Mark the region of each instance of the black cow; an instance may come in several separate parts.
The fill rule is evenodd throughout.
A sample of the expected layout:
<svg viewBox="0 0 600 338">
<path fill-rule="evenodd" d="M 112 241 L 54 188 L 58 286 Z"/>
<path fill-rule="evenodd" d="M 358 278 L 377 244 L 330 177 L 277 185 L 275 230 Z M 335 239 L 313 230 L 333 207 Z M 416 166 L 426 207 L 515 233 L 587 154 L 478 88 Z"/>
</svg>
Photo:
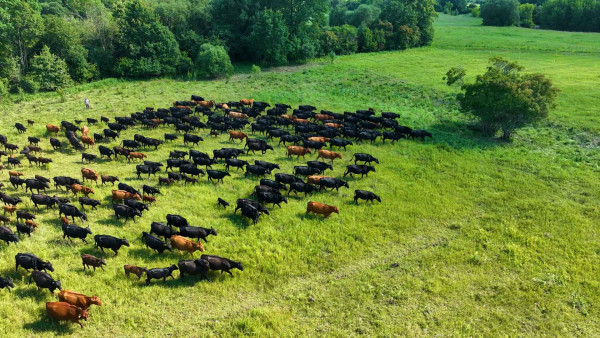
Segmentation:
<svg viewBox="0 0 600 338">
<path fill-rule="evenodd" d="M 189 159 L 196 158 L 196 157 L 203 158 L 209 158 L 209 155 L 203 152 L 197 151 L 199 150 L 189 149 Z"/>
<path fill-rule="evenodd" d="M 128 128 L 124 125 L 123 125 L 116 123 L 108 123 L 108 126 L 110 130 L 118 132 L 122 132 L 120 131 L 125 130 Z"/>
<path fill-rule="evenodd" d="M 254 154 L 255 151 L 261 151 L 262 154 L 265 154 L 267 150 L 274 150 L 273 147 L 267 144 L 263 143 L 257 143 L 253 142 L 251 143 L 247 143 L 248 149 L 247 153 L 250 153 L 251 150 Z"/>
<path fill-rule="evenodd" d="M 194 164 L 197 165 L 202 165 L 206 167 L 207 168 L 212 168 L 212 165 L 219 163 L 214 159 L 207 158 L 201 157 L 193 157 L 192 159 Z"/>
<path fill-rule="evenodd" d="M 307 141 L 303 141 L 303 146 L 306 148 L 317 149 L 319 150 L 325 146 L 325 143 L 323 142 L 314 141 L 306 140 Z"/>
<path fill-rule="evenodd" d="M 229 168 L 230 167 L 234 167 L 237 169 L 243 168 L 245 166 L 249 164 L 247 161 L 233 158 L 229 158 L 225 160 L 226 165 L 225 168 L 228 172 Z"/>
<path fill-rule="evenodd" d="M 188 154 L 186 151 L 174 150 L 175 151 L 170 151 L 169 156 L 171 158 L 177 158 L 175 159 L 186 158 L 184 157 Z"/>
<path fill-rule="evenodd" d="M 355 164 L 359 161 L 370 164 L 372 162 L 379 164 L 379 163 L 378 159 L 369 154 L 363 153 L 355 153 L 351 159 L 350 160 L 354 159 L 355 160 Z"/>
<path fill-rule="evenodd" d="M 109 129 L 104 129 L 103 131 L 105 138 L 109 138 L 113 139 L 114 142 L 118 136 L 119 138 L 119 132 Z"/>
<path fill-rule="evenodd" d="M 234 211 L 235 214 L 239 208 L 240 209 L 245 205 L 250 205 L 256 209 L 259 213 L 263 213 L 268 215 L 270 214 L 267 208 L 266 208 L 261 204 L 257 201 L 252 200 L 248 199 L 237 199 L 236 202 L 236 207 Z"/>
<path fill-rule="evenodd" d="M 19 133 L 23 133 L 26 132 L 27 129 L 23 124 L 19 123 L 15 123 L 14 126 L 17 130 Z"/>
<path fill-rule="evenodd" d="M 167 159 L 167 163 L 166 170 L 172 169 L 174 168 L 178 168 L 184 165 L 193 164 L 188 161 L 179 159 Z"/>
<path fill-rule="evenodd" d="M 266 161 L 255 160 L 255 165 L 261 166 L 266 168 L 270 170 L 268 171 L 271 171 L 275 169 L 280 169 L 279 165 L 275 163 L 271 163 Z"/>
<path fill-rule="evenodd" d="M 165 133 L 164 136 L 165 141 L 170 140 L 174 140 L 178 139 L 178 135 L 177 134 L 173 134 Z"/>
<path fill-rule="evenodd" d="M 182 216 L 174 214 L 167 214 L 166 218 L 167 220 L 167 225 L 170 226 L 172 225 L 176 227 L 189 226 L 189 224 L 187 220 Z"/>
<path fill-rule="evenodd" d="M 120 248 L 124 245 L 128 247 L 130 246 L 129 242 L 124 238 L 120 239 L 109 235 L 95 235 L 94 238 L 96 247 L 101 249 L 104 254 L 104 249 L 110 249 L 114 251 L 117 256 Z"/>
<path fill-rule="evenodd" d="M 23 179 L 17 176 L 10 176 L 9 179 L 9 181 L 14 188 L 16 189 L 24 184 L 25 184 L 25 179 Z"/>
<path fill-rule="evenodd" d="M 141 174 L 148 174 L 148 176 L 149 178 L 151 174 L 155 176 L 157 172 L 160 172 L 160 168 L 159 167 L 144 165 L 136 165 L 136 172 L 139 180 L 141 178 Z"/>
<path fill-rule="evenodd" d="M 181 226 L 177 234 L 183 236 L 190 238 L 197 239 L 199 242 L 201 237 L 206 243 L 208 243 L 207 239 L 206 239 L 208 235 L 218 236 L 216 231 L 213 226 L 210 229 L 201 227 L 189 226 Z"/>
<path fill-rule="evenodd" d="M 97 157 L 97 155 L 86 153 L 82 153 L 82 163 L 86 160 L 89 162 L 87 163 L 91 163 L 91 161 L 96 159 Z"/>
<path fill-rule="evenodd" d="M 268 186 L 279 190 L 287 190 L 285 185 L 275 181 L 267 179 L 261 179 L 260 181 L 260 185 Z"/>
<path fill-rule="evenodd" d="M 223 198 L 218 197 L 217 202 L 217 203 L 219 206 L 223 206 L 223 208 L 227 208 L 225 207 L 229 206 L 229 203 L 222 199 Z"/>
<path fill-rule="evenodd" d="M 131 149 L 136 149 L 140 147 L 140 145 L 137 141 L 133 140 L 122 140 L 122 143 L 123 147 Z"/>
<path fill-rule="evenodd" d="M 395 132 L 386 131 L 382 133 L 382 139 L 384 143 L 386 139 L 390 139 L 392 144 L 396 141 L 397 141 L 403 138 L 405 138 L 407 137 L 403 134 Z"/>
<path fill-rule="evenodd" d="M 105 137 L 101 134 L 97 133 L 94 133 L 93 136 L 93 138 L 95 142 L 96 143 L 104 141 Z"/>
<path fill-rule="evenodd" d="M 97 206 L 101 205 L 101 201 L 89 198 L 81 197 L 79 198 L 79 202 L 82 208 L 82 210 L 85 210 L 84 205 L 88 205 L 92 207 L 92 210 L 95 210 Z"/>
<path fill-rule="evenodd" d="M 290 143 L 297 144 L 301 141 L 303 140 L 300 136 L 292 135 L 282 135 L 279 142 L 279 146 L 282 142 L 285 146 L 288 142 Z"/>
<path fill-rule="evenodd" d="M 34 225 L 32 225 L 20 223 L 17 222 L 16 225 L 17 232 L 18 234 L 22 234 L 22 233 L 26 234 L 30 237 L 31 237 L 31 233 L 33 233 L 35 228 Z"/>
<path fill-rule="evenodd" d="M 331 190 L 336 189 L 336 191 L 339 191 L 339 188 L 344 187 L 349 188 L 349 186 L 347 182 L 337 178 L 330 178 L 326 177 L 328 178 L 321 178 L 318 183 L 320 190 L 324 188 L 327 189 L 327 188 L 331 188 Z"/>
<path fill-rule="evenodd" d="M 46 209 L 51 208 L 56 204 L 59 204 L 60 202 L 58 197 L 51 197 L 47 195 L 41 194 L 32 194 L 31 196 L 31 200 L 36 208 L 39 208 L 38 205 L 45 205 Z"/>
<path fill-rule="evenodd" d="M 419 138 L 423 141 L 424 141 L 426 137 L 432 138 L 432 133 L 429 132 L 425 130 L 412 130 L 410 133 L 410 137 L 414 140 L 415 138 Z"/>
<path fill-rule="evenodd" d="M 253 206 L 249 204 L 241 204 L 243 205 L 239 206 L 241 209 L 241 214 L 245 217 L 250 218 L 253 222 L 254 225 L 258 222 L 260 215 L 259 211 Z"/>
<path fill-rule="evenodd" d="M 138 194 L 141 198 L 141 193 L 136 189 L 129 185 L 121 182 L 121 183 L 118 184 L 118 189 L 121 190 L 126 191 L 132 194 Z"/>
<path fill-rule="evenodd" d="M 82 240 L 83 242 L 87 244 L 86 238 L 88 234 L 92 234 L 91 230 L 90 230 L 89 226 L 85 228 L 74 225 L 67 225 L 63 224 L 62 227 L 63 235 L 63 239 L 67 238 L 67 236 L 71 242 L 71 238 L 78 238 Z"/>
<path fill-rule="evenodd" d="M 184 145 L 187 145 L 187 143 L 191 143 L 197 146 L 200 141 L 204 141 L 202 137 L 195 135 L 186 133 L 185 135 L 184 133 Z"/>
<path fill-rule="evenodd" d="M 224 177 L 228 176 L 232 176 L 227 172 L 225 171 L 213 170 L 207 170 L 208 180 L 211 181 L 214 179 L 217 181 L 217 184 L 220 180 L 223 184 L 223 181 Z"/>
<path fill-rule="evenodd" d="M 279 174 L 275 174 L 275 180 L 280 183 L 285 184 L 289 184 L 293 182 L 298 182 L 303 180 L 293 175 L 282 173 L 277 173 Z"/>
<path fill-rule="evenodd" d="M 247 165 L 245 175 L 251 174 L 252 175 L 260 176 L 264 176 L 267 174 L 271 174 L 270 170 L 267 168 L 257 165 Z"/>
<path fill-rule="evenodd" d="M 317 108 L 311 105 L 299 105 L 299 110 L 308 111 L 313 111 L 317 109 Z"/>
<path fill-rule="evenodd" d="M 115 156 L 116 158 L 116 156 L 113 150 L 105 146 L 99 144 L 98 149 L 100 153 L 100 158 L 102 158 L 104 156 L 108 157 L 109 160 L 113 159 L 110 157 Z"/>
<path fill-rule="evenodd" d="M 95 124 L 99 121 L 97 119 L 91 118 L 86 118 L 88 124 L 93 125 L 91 124 Z"/>
<path fill-rule="evenodd" d="M 150 248 L 156 251 L 160 254 L 161 254 L 166 250 L 173 252 L 173 250 L 171 246 L 158 238 L 146 232 L 142 232 L 142 236 L 144 243 L 145 241 L 146 248 Z"/>
<path fill-rule="evenodd" d="M 306 176 L 320 174 L 322 171 L 318 168 L 307 166 L 294 166 L 293 171 L 295 175 L 304 176 Z"/>
<path fill-rule="evenodd" d="M 150 233 L 152 234 L 153 233 L 159 236 L 165 237 L 165 241 L 166 240 L 177 233 L 169 226 L 161 222 L 152 222 L 151 227 Z"/>
<path fill-rule="evenodd" d="M 144 144 L 150 146 L 154 146 L 156 150 L 162 143 L 163 145 L 163 141 L 161 140 L 150 138 L 146 138 Z"/>
<path fill-rule="evenodd" d="M 61 282 L 58 280 L 54 280 L 48 273 L 40 271 L 33 271 L 29 279 L 29 284 L 33 278 L 39 291 L 42 288 L 47 288 L 52 294 L 57 289 L 62 291 Z"/>
<path fill-rule="evenodd" d="M 310 167 L 315 168 L 320 170 L 320 172 L 323 172 L 328 169 L 331 170 L 333 170 L 333 168 L 331 164 L 325 162 L 317 161 L 308 161 L 307 163 L 308 167 Z"/>
<path fill-rule="evenodd" d="M 13 233 L 11 229 L 7 227 L 4 226 L 0 226 L 0 240 L 4 241 L 6 244 L 10 244 L 10 242 L 16 243 L 19 241 L 17 235 Z"/>
<path fill-rule="evenodd" d="M 349 174 L 353 177 L 353 174 L 361 174 L 361 177 L 364 177 L 366 174 L 368 177 L 368 173 L 372 171 L 372 173 L 376 171 L 374 166 L 364 165 L 348 165 L 345 172 L 343 176 L 344 177 Z"/>
<path fill-rule="evenodd" d="M 14 167 L 21 164 L 21 163 L 20 159 L 16 158 L 12 158 L 10 157 L 7 159 L 9 167 L 11 164 Z"/>
<path fill-rule="evenodd" d="M 202 260 L 206 260 L 209 264 L 210 269 L 213 270 L 221 271 L 221 273 L 226 272 L 230 274 L 233 278 L 233 275 L 230 270 L 235 268 L 241 271 L 244 270 L 240 261 L 236 262 L 232 260 L 218 256 L 212 255 L 202 255 L 200 259 Z"/>
<path fill-rule="evenodd" d="M 183 279 L 185 274 L 192 275 L 198 275 L 198 274 L 202 275 L 206 278 L 208 278 L 207 274 L 208 274 L 210 268 L 210 264 L 207 260 L 199 259 L 194 260 L 180 260 L 178 263 L 178 267 L 180 274 L 180 278 Z"/>
<path fill-rule="evenodd" d="M 126 199 L 124 202 L 124 204 L 132 208 L 140 211 L 141 212 L 145 211 L 149 211 L 149 207 L 148 204 L 143 203 L 133 199 Z"/>
<path fill-rule="evenodd" d="M 279 194 L 276 194 L 268 192 L 259 192 L 257 195 L 259 202 L 263 203 L 267 203 L 267 204 L 271 203 L 274 205 L 278 205 L 281 209 L 281 207 L 280 203 L 284 202 L 284 203 L 288 204 L 287 198 Z"/>
<path fill-rule="evenodd" d="M 164 165 L 160 162 L 158 162 L 146 160 L 144 161 L 144 165 L 155 167 L 157 167 L 159 168 L 163 166 Z"/>
<path fill-rule="evenodd" d="M 273 188 L 269 186 L 263 185 L 258 185 L 256 186 L 255 186 L 253 195 L 255 195 L 261 192 L 267 192 L 276 194 L 281 195 L 281 193 L 279 189 Z"/>
<path fill-rule="evenodd" d="M 180 166 L 180 172 L 186 174 L 188 174 L 192 176 L 200 176 L 200 175 L 204 176 L 205 174 L 205 172 L 201 169 L 197 168 L 193 165 L 191 164 L 186 165 Z"/>
<path fill-rule="evenodd" d="M 8 278 L 0 277 L 0 289 L 7 288 L 10 293 L 12 287 L 13 288 L 15 287 L 11 278 Z M 206 268 L 208 270 L 209 263 L 206 261 L 202 260 L 198 260 L 198 261 L 205 262 Z"/>
<path fill-rule="evenodd" d="M 163 282 L 166 282 L 166 278 L 169 277 L 174 278 L 172 275 L 173 271 L 178 270 L 178 267 L 175 265 L 171 265 L 170 267 L 164 268 L 157 268 L 149 269 L 146 273 L 146 284 L 149 285 L 152 278 L 153 279 L 163 279 Z"/>
<path fill-rule="evenodd" d="M 50 143 L 54 150 L 57 150 L 61 148 L 62 146 L 62 144 L 58 139 L 54 138 L 50 138 Z"/>
<path fill-rule="evenodd" d="M 120 219 L 122 216 L 126 221 L 129 217 L 130 218 L 135 222 L 135 216 L 141 217 L 142 215 L 140 211 L 136 209 L 130 207 L 126 205 L 122 205 L 114 204 L 113 207 L 114 212 L 117 219 Z"/>
<path fill-rule="evenodd" d="M 12 205 L 14 206 L 20 203 L 22 203 L 22 201 L 20 198 L 16 197 L 9 196 L 5 194 L 2 194 L 1 197 L 2 200 L 5 205 Z"/>
<path fill-rule="evenodd" d="M 28 139 L 30 145 L 38 145 L 40 141 L 40 138 L 36 137 L 29 136 Z"/>
<path fill-rule="evenodd" d="M 288 196 L 292 191 L 296 193 L 297 192 L 303 192 L 307 197 L 307 194 L 312 194 L 313 191 L 316 191 L 316 187 L 312 184 L 310 184 L 302 182 L 292 182 L 290 185 L 290 190 L 289 188 Z"/>
<path fill-rule="evenodd" d="M 20 210 L 17 210 L 17 214 L 16 218 L 18 222 L 20 220 L 18 219 L 32 220 L 36 218 L 35 215 L 32 214 L 28 212 Z"/>
<path fill-rule="evenodd" d="M 55 188 L 59 188 L 61 186 L 69 186 L 73 184 L 81 184 L 81 180 L 65 176 L 57 176 L 53 178 Z"/>
<path fill-rule="evenodd" d="M 15 267 L 15 271 L 18 271 L 19 266 L 23 267 L 27 271 L 31 269 L 35 270 L 44 271 L 50 270 L 48 271 L 54 272 L 52 264 L 48 261 L 43 261 L 33 254 L 29 253 L 19 253 L 15 256 L 15 260 L 16 264 Z"/>
<path fill-rule="evenodd" d="M 144 184 L 142 189 L 144 194 L 149 194 L 151 195 L 160 194 L 160 190 L 154 187 L 149 186 Z"/>
<path fill-rule="evenodd" d="M 379 201 L 381 203 L 381 198 L 372 192 L 363 190 L 355 190 L 354 201 L 357 205 L 358 203 L 358 199 L 362 199 L 364 200 L 373 202 L 375 200 Z"/>
<path fill-rule="evenodd" d="M 33 189 L 37 190 L 38 194 L 41 190 L 45 190 L 50 188 L 48 184 L 48 183 L 45 182 L 40 180 L 34 179 L 26 179 L 25 182 L 26 188 L 25 186 L 25 191 L 26 193 L 29 188 L 33 194 Z"/>
<path fill-rule="evenodd" d="M 60 203 L 59 206 L 59 216 L 60 218 L 63 213 L 66 217 L 72 217 L 73 223 L 75 217 L 79 217 L 82 221 L 87 221 L 87 217 L 85 213 L 83 213 L 76 208 L 76 207 L 71 204 L 65 203 Z"/>
<path fill-rule="evenodd" d="M 348 140 L 333 138 L 328 141 L 330 143 L 330 147 L 334 147 L 334 146 L 342 148 L 344 148 L 344 150 L 346 150 L 346 146 L 351 145 L 354 143 Z"/>
</svg>

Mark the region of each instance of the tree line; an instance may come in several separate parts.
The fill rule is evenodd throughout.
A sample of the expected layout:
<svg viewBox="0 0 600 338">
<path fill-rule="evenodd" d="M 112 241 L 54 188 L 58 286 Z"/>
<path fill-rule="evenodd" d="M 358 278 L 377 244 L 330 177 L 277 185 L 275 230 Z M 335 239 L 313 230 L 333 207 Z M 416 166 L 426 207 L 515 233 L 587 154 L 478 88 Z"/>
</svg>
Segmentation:
<svg viewBox="0 0 600 338">
<path fill-rule="evenodd" d="M 433 0 L 365 0 L 357 1 L 335 0 L 43 0 L 0 0 L 0 96 L 9 92 L 30 92 L 54 90 L 78 83 L 109 77 L 139 78 L 164 77 L 210 78 L 228 76 L 234 71 L 231 62 L 245 62 L 268 66 L 305 62 L 316 57 L 388 50 L 395 50 L 429 45 L 433 38 L 433 21 L 436 15 Z"/>
</svg>

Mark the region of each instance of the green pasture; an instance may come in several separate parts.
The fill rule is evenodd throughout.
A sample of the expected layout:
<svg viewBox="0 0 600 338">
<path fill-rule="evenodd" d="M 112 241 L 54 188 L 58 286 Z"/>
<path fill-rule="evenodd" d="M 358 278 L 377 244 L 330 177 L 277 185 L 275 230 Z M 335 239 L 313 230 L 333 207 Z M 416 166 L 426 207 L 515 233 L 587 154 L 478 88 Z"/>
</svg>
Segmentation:
<svg viewBox="0 0 600 338">
<path fill-rule="evenodd" d="M 30 238 L 22 237 L 16 246 L 0 243 L 0 275 L 14 279 L 13 293 L 0 289 L 0 335 L 7 336 L 237 336 L 460 335 L 595 336 L 599 335 L 599 204 L 598 131 L 600 34 L 565 33 L 527 29 L 482 27 L 478 18 L 439 16 L 433 46 L 406 51 L 350 55 L 301 67 L 266 71 L 259 75 L 237 74 L 229 80 L 191 82 L 170 80 L 132 81 L 106 80 L 69 89 L 64 101 L 55 93 L 36 94 L 14 104 L 5 100 L 0 106 L 1 132 L 12 142 L 24 147 L 28 135 L 42 137 L 43 157 L 51 157 L 55 162 L 42 168 L 22 164 L 25 177 L 66 175 L 79 177 L 82 166 L 115 176 L 132 186 L 157 185 L 156 177 L 137 179 L 134 164 L 122 159 L 81 164 L 80 153 L 72 150 L 52 151 L 43 125 L 88 117 L 125 116 L 148 107 L 168 107 L 172 101 L 188 99 L 191 93 L 222 101 L 244 98 L 295 105 L 303 103 L 338 112 L 369 108 L 400 113 L 399 123 L 432 131 L 434 140 L 351 145 L 334 164 L 333 176 L 341 177 L 353 152 L 368 152 L 381 160 L 375 172 L 364 178 L 348 178 L 350 189 L 294 197 L 254 225 L 229 209 L 216 208 L 217 196 L 234 204 L 236 198 L 247 197 L 259 180 L 234 170 L 223 184 L 210 184 L 204 176 L 197 185 L 162 187 L 157 203 L 136 222 L 115 220 L 108 196 L 114 187 L 90 184 L 102 205 L 96 212 L 86 208 L 92 233 L 127 237 L 132 246 L 122 248 L 118 256 L 96 250 L 92 244 L 63 241 L 56 210 L 36 212 L 39 228 Z M 471 119 L 458 112 L 453 98 L 458 88 L 447 88 L 441 78 L 450 67 L 463 65 L 470 79 L 483 71 L 492 55 L 517 61 L 529 71 L 546 73 L 562 91 L 548 121 L 518 131 L 512 143 L 486 138 L 470 130 Z M 195 225 L 215 228 L 219 234 L 206 244 L 206 252 L 242 261 L 244 271 L 233 270 L 234 276 L 213 274 L 208 282 L 197 278 L 154 281 L 149 287 L 135 277 L 125 278 L 123 264 L 161 268 L 190 257 L 176 252 L 159 255 L 145 248 L 140 237 L 153 221 L 164 221 L 167 213 L 182 214 Z M 92 308 L 90 319 L 82 329 L 73 324 L 58 324 L 45 317 L 45 302 L 54 300 L 47 290 L 38 292 L 24 270 L 14 271 L 14 255 L 19 252 L 31 252 L 54 263 L 54 277 L 61 280 L 64 288 L 99 296 L 106 305 Z M 284 173 L 306 161 L 286 158 L 284 147 L 273 142 L 276 151 L 239 157 L 279 162 Z M 341 212 L 326 219 L 305 215 L 307 201 L 318 201 L 338 206 Z M 207 152 L 223 147 L 241 147 L 224 135 L 212 139 L 206 129 L 196 133 L 206 139 L 196 149 Z M 155 149 L 143 149 L 151 161 L 166 161 L 170 150 L 187 150 L 181 138 Z M 83 271 L 79 254 L 90 253 L 107 259 L 106 271 Z M 353 189 L 371 190 L 382 196 L 382 204 L 353 204 Z M 5 193 L 23 198 L 21 209 L 33 210 L 28 194 L 10 187 L 6 169 L 0 175 Z M 173 129 L 162 127 L 152 131 L 137 126 L 122 133 L 121 139 L 132 139 L 135 132 L 158 138 Z M 21 136 L 11 125 L 31 117 L 37 123 Z M 83 98 L 91 99 L 93 110 L 83 110 Z M 90 127 L 92 134 L 106 127 L 101 124 Z M 66 192 L 51 190 L 47 193 L 67 196 Z"/>
</svg>

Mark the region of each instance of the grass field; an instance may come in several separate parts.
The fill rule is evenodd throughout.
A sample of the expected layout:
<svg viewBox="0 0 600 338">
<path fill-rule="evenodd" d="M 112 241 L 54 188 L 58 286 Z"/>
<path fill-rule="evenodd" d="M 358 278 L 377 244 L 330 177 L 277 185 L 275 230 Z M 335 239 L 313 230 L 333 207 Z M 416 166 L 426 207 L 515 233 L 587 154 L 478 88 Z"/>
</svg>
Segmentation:
<svg viewBox="0 0 600 338">
<path fill-rule="evenodd" d="M 367 178 L 349 179 L 350 189 L 294 198 L 252 226 L 231 209 L 216 209 L 217 195 L 230 202 L 249 195 L 257 180 L 233 171 L 223 184 L 209 184 L 204 177 L 198 185 L 164 187 L 157 203 L 136 222 L 116 222 L 108 198 L 112 187 L 92 186 L 103 205 L 96 211 L 87 211 L 93 233 L 127 237 L 132 245 L 115 257 L 80 242 L 64 242 L 55 211 L 38 212 L 39 229 L 30 238 L 22 237 L 17 246 L 0 243 L 0 275 L 13 277 L 16 287 L 12 293 L 0 290 L 0 334 L 5 336 L 74 335 L 98 336 L 177 335 L 343 336 L 354 335 L 599 335 L 599 204 L 598 130 L 600 34 L 565 33 L 515 28 L 480 27 L 478 18 L 441 16 L 436 23 L 436 39 L 431 47 L 406 51 L 338 57 L 333 64 L 318 63 L 282 72 L 266 72 L 254 78 L 238 74 L 229 81 L 185 82 L 170 80 L 131 82 L 108 80 L 72 88 L 63 103 L 55 93 L 37 94 L 17 104 L 2 102 L 0 120 L 9 141 L 23 146 L 27 140 L 10 126 L 31 117 L 37 122 L 26 135 L 44 137 L 43 149 L 50 149 L 43 125 L 90 116 L 124 116 L 149 106 L 168 107 L 171 101 L 197 94 L 223 102 L 250 96 L 260 101 L 313 104 L 319 108 L 341 112 L 369 108 L 400 113 L 399 123 L 433 131 L 434 140 L 354 145 L 343 152 L 344 159 L 334 164 L 334 175 L 340 177 L 353 152 L 368 152 L 381 159 L 376 172 Z M 558 107 L 544 124 L 520 130 L 510 144 L 482 137 L 468 129 L 469 118 L 457 112 L 453 97 L 457 89 L 445 87 L 442 78 L 447 69 L 461 64 L 472 78 L 483 71 L 490 56 L 502 56 L 519 62 L 529 70 L 546 73 L 561 88 Z M 139 236 L 155 221 L 163 221 L 167 212 L 185 215 L 193 224 L 217 228 L 218 236 L 209 239 L 206 252 L 242 261 L 245 270 L 231 276 L 212 274 L 210 282 L 192 278 L 148 285 L 123 275 L 123 263 L 162 268 L 186 257 L 180 253 L 157 255 L 144 247 Z M 64 288 L 99 296 L 106 305 L 94 308 L 83 330 L 74 325 L 58 324 L 45 317 L 44 304 L 54 298 L 27 283 L 28 273 L 14 271 L 14 254 L 29 251 L 52 261 Z M 80 154 L 73 151 L 54 152 L 48 150 L 44 154 L 55 162 L 41 169 L 22 165 L 26 178 L 38 173 L 48 177 L 60 175 L 80 176 Z M 111 174 L 132 185 L 156 184 L 156 179 L 136 179 L 134 165 L 122 160 L 84 165 L 104 174 Z M 303 215 L 309 199 L 339 206 L 341 213 L 326 219 Z M 271 153 L 240 158 L 277 161 L 285 173 L 304 161 L 286 159 L 283 146 Z M 79 253 L 89 253 L 107 258 L 107 271 L 83 272 Z M 369 189 L 381 195 L 383 204 L 352 204 L 353 189 Z M 170 150 L 185 149 L 181 139 L 154 150 L 145 149 L 151 160 L 165 161 Z M 205 151 L 234 145 L 223 135 L 215 139 L 200 131 L 205 140 L 197 149 Z M 121 139 L 131 139 L 134 132 L 159 137 L 170 128 L 147 131 L 138 127 L 123 133 Z M 27 195 L 8 187 L 6 193 L 23 197 L 22 209 L 33 209 Z M 82 109 L 83 97 L 89 97 L 94 107 L 90 112 Z M 3 171 L 0 180 L 8 185 L 8 172 Z M 90 127 L 94 133 L 104 126 Z"/>
</svg>

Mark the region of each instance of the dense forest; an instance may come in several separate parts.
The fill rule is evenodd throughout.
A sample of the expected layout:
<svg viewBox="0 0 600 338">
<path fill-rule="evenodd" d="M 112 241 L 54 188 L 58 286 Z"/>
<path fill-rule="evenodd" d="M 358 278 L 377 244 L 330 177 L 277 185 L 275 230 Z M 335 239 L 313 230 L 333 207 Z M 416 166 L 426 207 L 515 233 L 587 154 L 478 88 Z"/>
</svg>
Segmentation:
<svg viewBox="0 0 600 338">
<path fill-rule="evenodd" d="M 142 78 L 161 77 L 182 77 L 189 78 L 229 76 L 233 70 L 231 62 L 244 62 L 267 66 L 298 63 L 322 56 L 412 48 L 430 44 L 433 37 L 433 21 L 436 15 L 433 0 L 365 0 L 361 1 L 327 0 L 67 0 L 0 0 L 0 96 L 9 92 L 29 92 L 56 90 L 70 85 L 108 77 Z"/>
</svg>

